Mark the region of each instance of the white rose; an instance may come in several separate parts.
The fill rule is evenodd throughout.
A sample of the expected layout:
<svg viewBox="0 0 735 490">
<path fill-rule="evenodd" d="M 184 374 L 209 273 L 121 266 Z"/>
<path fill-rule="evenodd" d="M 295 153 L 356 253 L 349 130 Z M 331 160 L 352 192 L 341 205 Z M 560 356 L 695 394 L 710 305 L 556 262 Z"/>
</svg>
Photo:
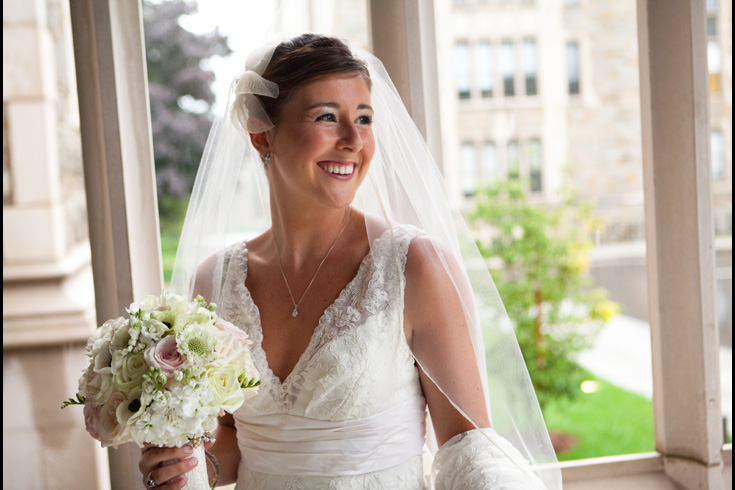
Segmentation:
<svg viewBox="0 0 735 490">
<path fill-rule="evenodd" d="M 96 329 L 92 335 L 88 338 L 86 349 L 87 355 L 90 357 L 94 357 L 94 351 L 98 350 L 104 344 L 108 344 L 114 334 L 122 325 L 126 324 L 126 320 L 122 317 L 106 321 L 103 325 Z"/>
<path fill-rule="evenodd" d="M 245 400 L 244 391 L 240 386 L 238 376 L 240 372 L 235 366 L 229 365 L 208 370 L 207 375 L 213 395 L 213 404 L 231 414 L 240 407 Z"/>
<path fill-rule="evenodd" d="M 112 375 L 105 373 L 98 373 L 89 369 L 80 381 L 79 386 L 79 393 L 93 401 L 95 406 L 97 406 L 107 402 L 115 390 L 112 384 Z"/>
<path fill-rule="evenodd" d="M 127 355 L 123 359 L 119 368 L 112 378 L 113 384 L 119 389 L 127 393 L 131 393 L 134 389 L 139 387 L 142 383 L 142 376 L 145 374 L 149 367 L 145 361 L 144 354 L 141 352 Z"/>
<path fill-rule="evenodd" d="M 119 404 L 125 402 L 127 396 L 123 393 L 118 391 L 114 391 L 106 403 L 98 407 L 98 432 L 100 441 L 103 447 L 111 446 L 115 447 L 119 445 L 131 441 L 131 436 L 128 426 L 119 423 L 116 414 Z"/>
</svg>

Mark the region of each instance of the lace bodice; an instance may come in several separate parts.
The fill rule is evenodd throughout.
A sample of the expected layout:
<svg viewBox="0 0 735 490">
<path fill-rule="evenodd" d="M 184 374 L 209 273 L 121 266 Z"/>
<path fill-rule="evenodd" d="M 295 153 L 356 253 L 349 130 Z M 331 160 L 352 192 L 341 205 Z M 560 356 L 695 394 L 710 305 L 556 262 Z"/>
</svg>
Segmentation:
<svg viewBox="0 0 735 490">
<path fill-rule="evenodd" d="M 250 400 L 234 414 L 236 424 L 249 417 L 276 414 L 284 414 L 336 422 L 370 417 L 422 394 L 417 369 L 403 332 L 403 271 L 396 268 L 394 244 L 387 233 L 374 241 L 369 253 L 363 260 L 356 275 L 323 314 L 308 346 L 288 377 L 282 381 L 270 371 L 262 344 L 263 336 L 258 309 L 245 285 L 247 273 L 247 249 L 244 243 L 233 245 L 224 251 L 227 273 L 218 306 L 222 316 L 245 330 L 253 342 L 251 349 L 255 365 L 261 374 L 262 380 L 258 395 Z M 415 489 L 424 488 L 422 457 L 418 456 L 393 468 L 368 475 L 338 477 L 304 477 L 256 473 L 241 463 L 238 482 L 238 488 L 363 488 L 396 488 Z M 403 267 L 411 239 L 419 234 L 419 230 L 406 226 L 394 228 L 396 243 Z"/>
<path fill-rule="evenodd" d="M 354 277 L 322 315 L 309 344 L 289 376 L 281 382 L 270 369 L 262 346 L 263 336 L 258 309 L 245 285 L 248 264 L 246 244 L 240 242 L 224 250 L 220 256 L 226 272 L 217 309 L 223 317 L 244 329 L 252 340 L 251 352 L 262 379 L 257 396 L 248 400 L 234 415 L 241 453 L 246 453 L 248 421 L 258 418 L 285 420 L 294 418 L 336 426 L 378 417 L 417 398 L 424 404 L 418 371 L 403 331 L 403 274 L 410 241 L 421 233 L 414 227 L 397 226 L 394 231 L 401 269 L 395 267 L 396 250 L 389 232 L 375 240 Z M 544 487 L 533 474 L 528 464 L 514 447 L 492 430 L 472 431 L 456 436 L 441 447 L 434 461 L 432 478 L 420 453 L 381 470 L 341 476 L 288 474 L 276 471 L 259 471 L 249 468 L 243 455 L 238 472 L 237 490 L 302 490 L 383 489 L 424 490 L 435 486 L 437 490 L 476 490 L 485 489 L 524 490 Z"/>
</svg>

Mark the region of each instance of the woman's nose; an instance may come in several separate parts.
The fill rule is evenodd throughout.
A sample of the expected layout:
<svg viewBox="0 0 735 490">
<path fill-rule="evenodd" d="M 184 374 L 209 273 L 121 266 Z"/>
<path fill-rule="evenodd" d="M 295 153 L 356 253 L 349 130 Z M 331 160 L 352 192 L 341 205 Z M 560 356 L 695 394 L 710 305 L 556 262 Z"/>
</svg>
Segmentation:
<svg viewBox="0 0 735 490">
<path fill-rule="evenodd" d="M 348 149 L 358 153 L 362 149 L 363 145 L 362 138 L 358 128 L 355 123 L 350 122 L 342 124 L 339 143 L 341 148 Z"/>
</svg>

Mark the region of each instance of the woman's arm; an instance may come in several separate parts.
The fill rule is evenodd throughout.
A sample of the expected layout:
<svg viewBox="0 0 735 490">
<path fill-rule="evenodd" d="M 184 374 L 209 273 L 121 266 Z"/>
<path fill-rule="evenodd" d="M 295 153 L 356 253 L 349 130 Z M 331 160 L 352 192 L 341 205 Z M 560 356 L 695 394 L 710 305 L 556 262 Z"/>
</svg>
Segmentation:
<svg viewBox="0 0 735 490">
<path fill-rule="evenodd" d="M 481 489 L 527 490 L 546 488 L 534 474 L 529 464 L 515 447 L 491 429 L 484 391 L 467 323 L 474 320 L 472 313 L 474 309 L 472 291 L 464 279 L 454 258 L 428 238 L 420 237 L 413 240 L 410 246 L 406 266 L 405 314 L 407 338 L 420 365 L 420 378 L 431 416 L 439 449 L 434 461 L 435 485 L 436 490 Z M 450 402 L 447 396 L 470 418 L 472 423 Z"/>
<path fill-rule="evenodd" d="M 213 447 L 209 449 L 219 462 L 220 473 L 219 485 L 235 483 L 237 481 L 238 471 L 241 456 L 237 442 L 236 431 L 233 415 L 226 414 L 218 419 L 219 426 L 214 433 L 216 441 Z"/>
<path fill-rule="evenodd" d="M 421 383 L 430 411 L 439 447 L 456 435 L 476 427 L 454 407 L 433 381 L 443 388 L 445 392 L 479 427 L 486 428 L 490 426 L 482 383 L 467 323 L 465 312 L 472 309 L 474 305 L 462 303 L 472 301 L 471 292 L 462 275 L 457 273 L 459 268 L 452 255 L 428 237 L 422 236 L 414 239 L 409 248 L 405 271 L 406 280 L 404 313 L 407 338 L 419 363 Z"/>
</svg>

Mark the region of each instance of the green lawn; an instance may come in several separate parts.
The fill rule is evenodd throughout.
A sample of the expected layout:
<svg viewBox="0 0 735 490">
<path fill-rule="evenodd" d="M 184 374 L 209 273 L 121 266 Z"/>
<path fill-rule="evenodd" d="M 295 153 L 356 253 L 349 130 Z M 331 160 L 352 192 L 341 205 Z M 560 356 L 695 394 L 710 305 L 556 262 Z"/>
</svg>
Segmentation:
<svg viewBox="0 0 735 490">
<path fill-rule="evenodd" d="M 560 461 L 643 452 L 655 451 L 652 401 L 619 388 L 588 373 L 588 379 L 598 382 L 598 390 L 589 394 L 581 392 L 575 400 L 556 400 L 545 406 L 544 413 L 548 429 L 552 433 L 561 433 L 573 436 L 578 441 L 574 447 L 557 455 Z"/>
<path fill-rule="evenodd" d="M 172 272 L 179 239 L 178 235 L 161 234 L 162 263 L 164 278 L 164 283 L 167 287 L 170 282 Z"/>
</svg>

